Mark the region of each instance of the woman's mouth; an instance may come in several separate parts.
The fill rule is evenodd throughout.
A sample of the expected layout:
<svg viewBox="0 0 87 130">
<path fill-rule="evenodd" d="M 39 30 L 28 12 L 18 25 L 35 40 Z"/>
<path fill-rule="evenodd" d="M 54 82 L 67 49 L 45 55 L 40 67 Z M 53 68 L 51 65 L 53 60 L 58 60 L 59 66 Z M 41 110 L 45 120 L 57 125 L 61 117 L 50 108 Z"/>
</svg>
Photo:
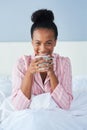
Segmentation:
<svg viewBox="0 0 87 130">
<path fill-rule="evenodd" d="M 50 53 L 46 52 L 48 53 L 38 53 L 37 55 L 41 56 L 50 55 Z"/>
</svg>

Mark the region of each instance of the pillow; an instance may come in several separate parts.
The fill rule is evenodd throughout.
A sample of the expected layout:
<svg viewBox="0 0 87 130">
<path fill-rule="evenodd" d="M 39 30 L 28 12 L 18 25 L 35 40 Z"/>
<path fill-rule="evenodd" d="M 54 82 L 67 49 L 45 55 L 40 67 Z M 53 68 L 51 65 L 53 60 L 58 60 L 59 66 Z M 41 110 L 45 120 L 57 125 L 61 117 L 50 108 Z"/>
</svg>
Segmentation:
<svg viewBox="0 0 87 130">
<path fill-rule="evenodd" d="M 72 81 L 72 88 L 73 92 L 77 91 L 80 92 L 84 92 L 82 91 L 87 92 L 87 75 L 83 75 L 85 76 L 75 76 Z"/>
<path fill-rule="evenodd" d="M 11 77 L 10 76 L 6 76 L 2 75 L 1 77 L 0 75 L 0 92 L 2 92 L 6 97 L 10 95 L 12 90 L 12 86 L 11 83 L 12 85 L 11 81 Z"/>
</svg>

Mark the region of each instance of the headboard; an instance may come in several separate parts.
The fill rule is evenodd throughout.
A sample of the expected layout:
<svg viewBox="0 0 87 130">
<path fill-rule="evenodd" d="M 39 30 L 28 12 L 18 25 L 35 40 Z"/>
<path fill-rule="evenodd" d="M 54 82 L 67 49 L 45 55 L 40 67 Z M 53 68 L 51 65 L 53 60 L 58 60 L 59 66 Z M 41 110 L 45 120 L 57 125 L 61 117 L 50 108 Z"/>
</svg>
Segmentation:
<svg viewBox="0 0 87 130">
<path fill-rule="evenodd" d="M 62 42 L 58 41 L 56 46 L 54 52 L 59 53 L 61 55 L 70 57 L 72 66 L 72 72 L 73 76 L 78 75 L 87 75 L 87 57 L 86 59 L 87 53 L 87 42 Z M 0 75 L 11 75 L 13 66 L 16 62 L 16 61 L 20 56 L 28 54 L 32 54 L 33 52 L 32 44 L 29 42 L 0 42 Z"/>
</svg>

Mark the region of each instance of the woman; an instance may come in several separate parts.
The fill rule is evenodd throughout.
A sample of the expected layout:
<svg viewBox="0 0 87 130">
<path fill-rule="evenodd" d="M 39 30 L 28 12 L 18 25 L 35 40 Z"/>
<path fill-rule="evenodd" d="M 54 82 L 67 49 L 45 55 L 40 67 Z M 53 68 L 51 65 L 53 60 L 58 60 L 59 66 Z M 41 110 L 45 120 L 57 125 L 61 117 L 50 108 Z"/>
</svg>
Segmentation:
<svg viewBox="0 0 87 130">
<path fill-rule="evenodd" d="M 57 54 L 54 54 L 53 51 L 56 44 L 58 33 L 57 27 L 54 22 L 54 15 L 52 11 L 50 10 L 44 9 L 40 9 L 42 10 L 38 10 L 32 14 L 32 17 L 31 17 L 33 24 L 31 28 L 31 32 L 32 44 L 34 50 L 34 54 L 33 56 L 29 55 L 30 56 L 24 56 L 19 59 L 16 66 L 15 67 L 13 73 L 13 84 L 12 99 L 12 103 L 17 110 L 21 110 L 24 109 L 29 108 L 29 107 L 31 103 L 31 96 L 34 95 L 38 95 L 44 93 L 50 92 L 52 98 L 58 106 L 59 107 L 63 109 L 69 109 L 70 107 L 71 102 L 73 98 L 72 93 L 72 83 L 71 66 L 69 58 L 63 57 Z M 46 57 L 47 55 L 47 58 L 43 58 Z"/>
</svg>

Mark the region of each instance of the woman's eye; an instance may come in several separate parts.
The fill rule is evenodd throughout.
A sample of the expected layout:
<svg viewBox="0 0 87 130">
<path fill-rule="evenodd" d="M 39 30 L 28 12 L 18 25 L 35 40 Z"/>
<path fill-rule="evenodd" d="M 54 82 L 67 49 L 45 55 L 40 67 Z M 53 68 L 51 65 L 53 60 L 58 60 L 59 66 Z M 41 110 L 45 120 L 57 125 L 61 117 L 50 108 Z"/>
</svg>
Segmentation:
<svg viewBox="0 0 87 130">
<path fill-rule="evenodd" d="M 53 43 L 49 42 L 47 43 L 45 44 L 47 45 L 51 45 Z"/>
<path fill-rule="evenodd" d="M 34 43 L 37 45 L 40 45 L 40 43 L 38 42 Z"/>
</svg>

